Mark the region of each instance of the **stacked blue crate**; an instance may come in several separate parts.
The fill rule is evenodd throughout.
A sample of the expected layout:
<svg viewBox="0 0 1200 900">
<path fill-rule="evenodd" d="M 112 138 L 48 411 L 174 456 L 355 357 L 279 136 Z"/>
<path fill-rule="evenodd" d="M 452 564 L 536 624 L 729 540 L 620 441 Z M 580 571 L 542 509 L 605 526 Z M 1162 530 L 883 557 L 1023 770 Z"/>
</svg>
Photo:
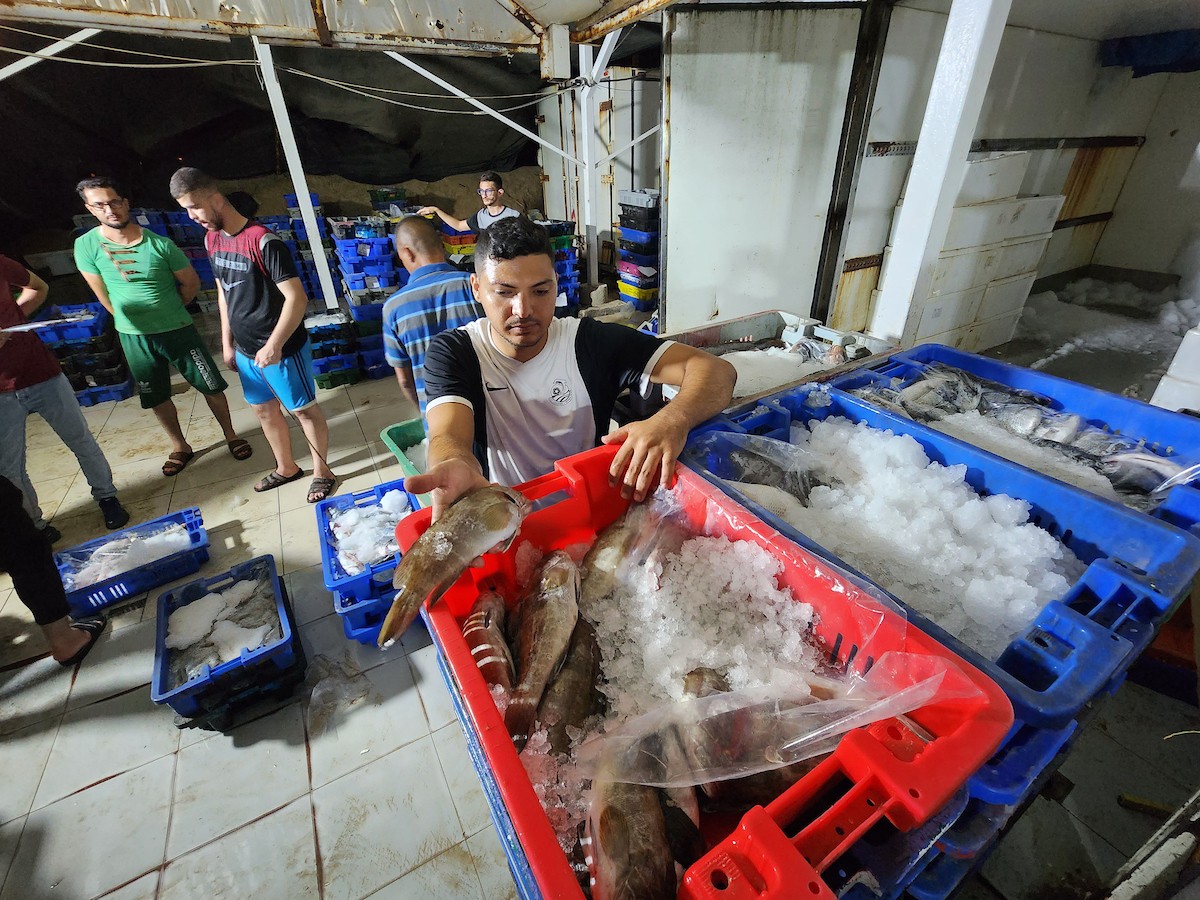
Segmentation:
<svg viewBox="0 0 1200 900">
<path fill-rule="evenodd" d="M 329 237 L 329 228 L 316 192 L 310 192 L 317 223 L 317 234 L 310 236 L 295 194 L 283 194 L 288 214 L 284 225 L 284 217 L 260 217 L 259 221 L 271 227 L 287 241 L 295 259 L 300 280 L 308 297 L 322 300 L 340 300 L 341 292 L 335 272 L 333 280 L 334 298 L 327 298 L 321 284 L 314 256 L 320 245 L 324 248 L 327 260 L 329 256 L 328 250 L 332 249 Z"/>
<path fill-rule="evenodd" d="M 618 291 L 640 311 L 651 311 L 657 306 L 660 277 L 659 255 L 660 213 L 658 193 L 654 191 L 623 191 L 619 193 L 621 211 L 618 235 Z"/>
<path fill-rule="evenodd" d="M 335 244 L 341 277 L 347 291 L 352 313 L 358 307 L 381 305 L 383 300 L 397 289 L 407 283 L 409 273 L 402 267 L 396 265 L 391 238 L 384 236 L 375 236 L 379 228 L 368 222 L 354 227 L 355 236 L 336 239 Z"/>
<path fill-rule="evenodd" d="M 122 400 L 133 396 L 135 386 L 116 336 L 112 317 L 100 302 L 72 305 L 46 306 L 34 316 L 34 320 L 48 321 L 65 317 L 86 316 L 69 322 L 38 328 L 35 332 L 57 356 L 81 406 L 86 407 L 113 400 Z"/>
<path fill-rule="evenodd" d="M 565 305 L 556 306 L 556 316 L 573 316 L 578 313 L 581 281 L 579 257 L 574 246 L 561 249 L 555 249 L 555 268 L 558 281 L 558 288 L 560 296 L 565 295 Z"/>
</svg>

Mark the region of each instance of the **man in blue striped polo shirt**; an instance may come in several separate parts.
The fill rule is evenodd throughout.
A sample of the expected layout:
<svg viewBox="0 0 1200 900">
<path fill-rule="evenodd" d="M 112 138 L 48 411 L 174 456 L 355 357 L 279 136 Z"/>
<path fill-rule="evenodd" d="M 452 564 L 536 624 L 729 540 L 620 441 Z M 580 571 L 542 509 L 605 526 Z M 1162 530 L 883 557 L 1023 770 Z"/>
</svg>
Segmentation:
<svg viewBox="0 0 1200 900">
<path fill-rule="evenodd" d="M 423 417 L 425 410 L 424 358 L 428 344 L 439 333 L 468 324 L 485 315 L 471 289 L 469 275 L 453 267 L 447 262 L 439 232 L 428 219 L 417 216 L 403 218 L 394 229 L 394 241 L 398 256 L 410 275 L 409 282 L 385 302 L 383 317 L 383 330 L 386 360 L 395 369 L 398 382 L 407 397 L 419 406 Z"/>
</svg>

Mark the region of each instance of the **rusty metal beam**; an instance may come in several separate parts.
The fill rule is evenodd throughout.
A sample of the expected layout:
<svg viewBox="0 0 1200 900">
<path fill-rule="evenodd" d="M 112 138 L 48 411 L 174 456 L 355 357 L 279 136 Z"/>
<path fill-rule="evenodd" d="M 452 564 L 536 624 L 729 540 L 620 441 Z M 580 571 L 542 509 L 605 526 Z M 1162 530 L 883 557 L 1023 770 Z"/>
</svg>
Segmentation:
<svg viewBox="0 0 1200 900">
<path fill-rule="evenodd" d="M 542 23 L 538 20 L 516 0 L 495 0 L 495 1 L 535 35 L 540 38 L 545 29 Z"/>
<path fill-rule="evenodd" d="M 322 46 L 327 47 L 333 47 L 333 41 L 324 7 L 323 0 L 309 0 L 313 14 L 318 38 Z"/>
<path fill-rule="evenodd" d="M 589 43 L 616 29 L 623 27 L 672 4 L 676 0 L 615 0 L 591 15 L 574 24 L 571 33 L 571 41 L 575 43 Z"/>
<path fill-rule="evenodd" d="M 133 14 L 101 9 L 69 9 L 17 1 L 1 8 L 0 18 L 63 25 L 95 26 L 105 30 L 156 35 L 184 35 L 196 39 L 227 40 L 232 36 L 257 37 L 273 44 L 312 45 L 321 43 L 317 29 L 277 25 L 257 25 L 217 20 L 171 18 L 150 14 Z M 518 53 L 539 53 L 539 42 L 530 34 L 530 43 L 461 40 L 387 33 L 349 32 L 331 32 L 332 47 L 349 48 L 396 49 L 467 56 L 507 56 Z"/>
</svg>

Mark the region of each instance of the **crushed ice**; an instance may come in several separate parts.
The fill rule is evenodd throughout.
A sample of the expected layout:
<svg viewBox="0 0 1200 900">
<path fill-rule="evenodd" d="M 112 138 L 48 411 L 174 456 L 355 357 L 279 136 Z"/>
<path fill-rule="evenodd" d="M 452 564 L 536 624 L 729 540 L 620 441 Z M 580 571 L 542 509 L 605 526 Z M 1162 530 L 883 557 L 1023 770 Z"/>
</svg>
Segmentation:
<svg viewBox="0 0 1200 900">
<path fill-rule="evenodd" d="M 408 495 L 403 491 L 393 490 L 385 493 L 375 505 L 354 506 L 332 511 L 329 519 L 334 548 L 340 565 L 347 575 L 358 575 L 374 564 L 385 561 L 399 552 L 395 531 L 397 523 L 411 512 Z"/>
<path fill-rule="evenodd" d="M 122 534 L 86 552 L 68 551 L 59 558 L 68 565 L 68 571 L 63 574 L 64 587 L 69 591 L 81 589 L 131 571 L 179 552 L 190 549 L 191 537 L 183 524 L 174 523 L 164 528 L 146 532 Z"/>
</svg>

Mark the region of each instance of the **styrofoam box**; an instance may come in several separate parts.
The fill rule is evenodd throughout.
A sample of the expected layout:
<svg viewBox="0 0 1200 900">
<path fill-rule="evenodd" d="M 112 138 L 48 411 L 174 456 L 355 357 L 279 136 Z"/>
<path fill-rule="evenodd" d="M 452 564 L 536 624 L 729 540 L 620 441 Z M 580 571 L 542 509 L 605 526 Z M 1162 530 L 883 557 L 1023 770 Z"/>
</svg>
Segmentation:
<svg viewBox="0 0 1200 900">
<path fill-rule="evenodd" d="M 935 264 L 929 292 L 931 296 L 952 294 L 984 286 L 994 278 L 996 265 L 1000 257 L 1000 247 L 994 245 L 989 247 L 974 247 L 963 250 L 941 254 Z"/>
<path fill-rule="evenodd" d="M 1200 384 L 1200 326 L 1190 330 L 1186 333 L 1168 369 L 1168 375 L 1180 380 Z"/>
<path fill-rule="evenodd" d="M 963 291 L 929 298 L 925 301 L 917 327 L 916 338 L 919 342 L 933 335 L 971 325 L 977 319 L 979 309 L 987 288 L 982 286 Z"/>
<path fill-rule="evenodd" d="M 961 349 L 965 349 L 974 352 L 982 351 L 1010 341 L 1015 330 L 1022 311 L 1018 310 L 993 319 L 976 324 L 969 329 L 966 341 L 961 345 Z"/>
<path fill-rule="evenodd" d="M 1048 232 L 1029 237 L 1016 238 L 1005 241 L 998 252 L 998 257 L 994 267 L 993 280 L 1038 270 L 1053 232 Z"/>
<path fill-rule="evenodd" d="M 1065 197 L 1059 195 L 1040 197 L 1019 197 L 954 209 L 943 247 L 943 252 L 982 247 L 1012 239 L 1043 234 L 1052 230 Z M 896 244 L 896 228 L 899 221 L 902 204 L 896 207 L 889 243 Z"/>
<path fill-rule="evenodd" d="M 1019 193 L 1029 162 L 1029 154 L 1024 151 L 992 154 L 984 157 L 968 160 L 964 173 L 963 181 L 955 202 L 956 208 L 994 201 L 1015 196 Z"/>
<path fill-rule="evenodd" d="M 1160 381 L 1150 402 L 1155 406 L 1174 411 L 1185 409 L 1200 410 L 1200 384 L 1192 382 L 1167 374 Z"/>
<path fill-rule="evenodd" d="M 1020 313 L 1023 309 L 1031 287 L 1037 276 L 1036 270 L 990 282 L 985 289 L 977 318 L 982 322 L 1015 312 Z"/>
</svg>

